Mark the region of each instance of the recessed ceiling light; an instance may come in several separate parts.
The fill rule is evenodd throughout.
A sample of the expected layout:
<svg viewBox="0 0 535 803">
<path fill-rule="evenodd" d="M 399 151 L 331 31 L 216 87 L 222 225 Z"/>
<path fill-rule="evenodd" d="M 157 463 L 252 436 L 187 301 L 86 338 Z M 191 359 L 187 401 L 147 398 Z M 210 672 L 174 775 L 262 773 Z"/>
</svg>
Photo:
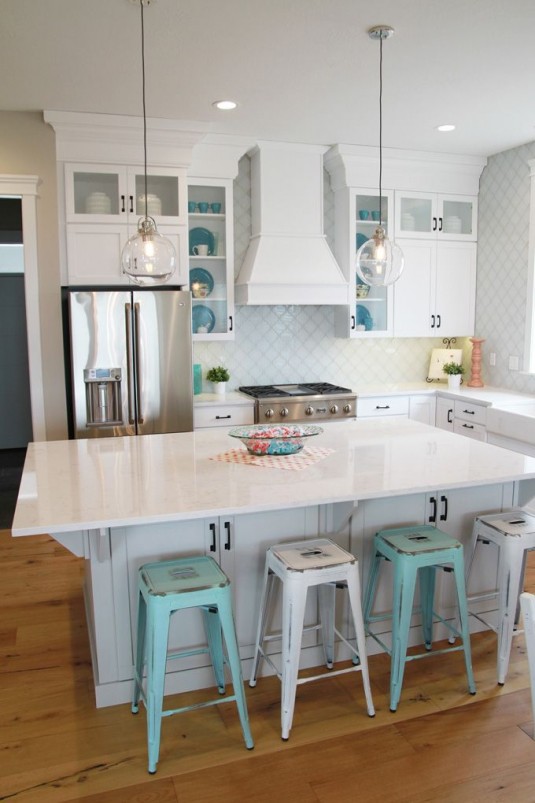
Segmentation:
<svg viewBox="0 0 535 803">
<path fill-rule="evenodd" d="M 213 106 L 220 110 L 232 110 L 236 108 L 238 104 L 231 100 L 220 100 L 212 103 Z"/>
<path fill-rule="evenodd" d="M 455 130 L 456 126 L 452 124 L 445 124 L 437 126 L 437 130 L 441 132 L 449 132 Z"/>
</svg>

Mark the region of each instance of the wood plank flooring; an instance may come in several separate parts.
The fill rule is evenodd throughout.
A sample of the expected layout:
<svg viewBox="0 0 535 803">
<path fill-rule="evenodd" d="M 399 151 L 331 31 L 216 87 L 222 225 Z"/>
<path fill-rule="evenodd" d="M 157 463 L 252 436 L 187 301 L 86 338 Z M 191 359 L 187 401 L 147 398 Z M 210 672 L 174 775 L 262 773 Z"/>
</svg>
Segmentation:
<svg viewBox="0 0 535 803">
<path fill-rule="evenodd" d="M 82 800 L 86 803 L 230 803 L 237 801 L 311 803 L 422 803 L 535 802 L 535 743 L 532 734 L 529 682 L 523 637 L 515 638 L 507 685 L 498 688 L 495 679 L 495 636 L 489 632 L 473 636 L 473 658 L 478 694 L 468 695 L 460 653 L 408 664 L 399 712 L 391 714 L 388 707 L 389 659 L 384 654 L 369 658 L 376 713 L 374 720 L 366 715 L 360 678 L 350 675 L 300 686 L 290 741 L 280 740 L 280 687 L 276 678 L 261 679 L 255 689 L 246 688 L 255 749 L 246 751 L 233 703 L 169 718 L 163 724 L 160 762 L 156 776 L 146 774 L 145 711 L 134 717 L 126 705 L 97 710 L 94 705 L 91 670 L 81 588 L 82 562 L 46 536 L 13 539 L 8 531 L 0 531 L 0 800 L 18 803 L 62 803 Z M 535 571 L 529 567 L 526 585 L 534 591 Z M 193 700 L 211 695 L 209 690 L 186 695 Z"/>
</svg>

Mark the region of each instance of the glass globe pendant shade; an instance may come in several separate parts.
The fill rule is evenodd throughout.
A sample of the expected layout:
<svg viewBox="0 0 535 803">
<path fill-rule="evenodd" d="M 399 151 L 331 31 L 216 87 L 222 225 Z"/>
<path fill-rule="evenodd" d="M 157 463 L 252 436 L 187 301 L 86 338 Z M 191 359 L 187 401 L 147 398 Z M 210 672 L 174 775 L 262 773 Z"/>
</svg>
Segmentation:
<svg viewBox="0 0 535 803">
<path fill-rule="evenodd" d="M 135 283 L 142 286 L 158 285 L 168 281 L 175 271 L 177 260 L 176 254 L 173 244 L 167 239 L 159 234 L 154 219 L 148 216 L 139 219 L 137 233 L 128 239 L 123 249 L 121 260 L 123 271 Z"/>
<path fill-rule="evenodd" d="M 367 240 L 357 251 L 356 260 L 356 270 L 358 275 L 363 282 L 371 286 L 383 286 L 393 284 L 401 275 L 404 263 L 403 253 L 399 247 L 388 239 L 383 226 L 378 226 L 371 239 Z"/>
</svg>

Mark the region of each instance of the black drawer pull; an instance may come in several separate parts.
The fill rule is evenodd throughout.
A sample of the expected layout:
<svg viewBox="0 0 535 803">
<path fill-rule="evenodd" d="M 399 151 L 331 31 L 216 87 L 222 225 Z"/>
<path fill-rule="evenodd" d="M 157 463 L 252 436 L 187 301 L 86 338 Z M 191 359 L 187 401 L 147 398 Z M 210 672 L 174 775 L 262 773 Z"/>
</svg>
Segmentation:
<svg viewBox="0 0 535 803">
<path fill-rule="evenodd" d="M 465 423 L 461 425 L 463 426 L 461 427 L 466 428 L 473 430 L 474 430 L 474 425 L 470 425 Z"/>
<path fill-rule="evenodd" d="M 209 528 L 212 534 L 212 541 L 210 545 L 210 552 L 215 552 L 216 550 L 216 527 L 215 523 L 210 523 Z"/>
<path fill-rule="evenodd" d="M 231 414 L 223 416 L 217 415 L 215 417 L 216 420 L 231 419 Z"/>
<path fill-rule="evenodd" d="M 390 405 L 376 405 L 376 408 L 374 409 L 390 409 Z"/>
<path fill-rule="evenodd" d="M 463 409 L 463 413 L 474 415 L 475 415 L 475 411 L 473 410 L 469 410 L 465 409 L 464 411 Z"/>
</svg>

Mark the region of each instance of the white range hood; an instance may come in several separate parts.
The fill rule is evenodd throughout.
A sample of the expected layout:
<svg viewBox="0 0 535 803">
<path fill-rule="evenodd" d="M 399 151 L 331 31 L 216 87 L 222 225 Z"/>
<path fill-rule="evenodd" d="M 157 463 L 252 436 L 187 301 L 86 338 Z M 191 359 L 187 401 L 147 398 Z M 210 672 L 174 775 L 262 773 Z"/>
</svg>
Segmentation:
<svg viewBox="0 0 535 803">
<path fill-rule="evenodd" d="M 323 231 L 323 159 L 324 147 L 272 142 L 259 142 L 249 154 L 251 158 L 252 216 L 252 237 L 234 288 L 236 304 L 263 305 L 340 305 L 348 303 L 348 284 L 326 241 Z"/>
</svg>

